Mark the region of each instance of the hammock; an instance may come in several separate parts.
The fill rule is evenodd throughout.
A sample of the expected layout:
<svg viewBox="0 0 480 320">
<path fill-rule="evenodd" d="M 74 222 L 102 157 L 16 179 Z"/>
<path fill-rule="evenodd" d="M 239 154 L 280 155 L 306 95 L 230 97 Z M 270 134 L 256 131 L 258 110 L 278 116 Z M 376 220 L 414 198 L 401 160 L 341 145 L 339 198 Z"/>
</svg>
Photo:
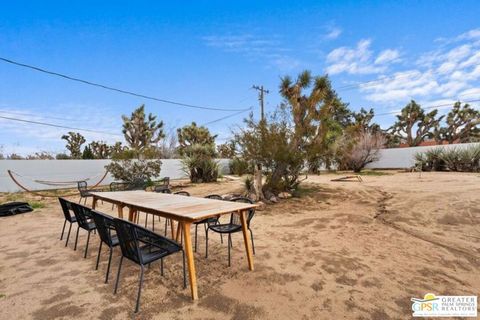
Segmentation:
<svg viewBox="0 0 480 320">
<path fill-rule="evenodd" d="M 22 177 L 24 177 L 17 173 L 16 173 L 11 170 L 7 170 L 8 173 L 10 177 L 14 182 L 16 184 L 22 189 L 27 192 L 32 193 L 32 194 L 44 197 L 57 197 L 57 195 L 53 195 L 43 194 L 37 191 L 34 191 L 29 189 L 21 184 L 14 176 L 15 175 Z M 62 182 L 35 180 L 29 179 L 35 182 L 44 184 L 49 185 L 63 185 L 63 186 L 76 183 L 77 181 L 68 181 Z M 109 171 L 105 171 L 104 175 L 101 178 L 96 184 L 89 188 L 90 189 L 96 188 L 97 186 L 101 184 L 106 177 Z M 73 196 L 78 195 L 78 191 L 74 193 L 63 195 L 64 196 Z M 43 182 L 38 182 L 38 181 L 42 181 Z M 82 180 L 80 181 L 84 181 L 86 180 Z"/>
<path fill-rule="evenodd" d="M 352 175 L 350 176 L 346 176 L 334 179 L 329 180 L 335 182 L 347 181 L 350 182 L 354 182 L 358 181 L 359 182 L 363 182 L 363 180 L 361 176 L 359 175 Z"/>
</svg>

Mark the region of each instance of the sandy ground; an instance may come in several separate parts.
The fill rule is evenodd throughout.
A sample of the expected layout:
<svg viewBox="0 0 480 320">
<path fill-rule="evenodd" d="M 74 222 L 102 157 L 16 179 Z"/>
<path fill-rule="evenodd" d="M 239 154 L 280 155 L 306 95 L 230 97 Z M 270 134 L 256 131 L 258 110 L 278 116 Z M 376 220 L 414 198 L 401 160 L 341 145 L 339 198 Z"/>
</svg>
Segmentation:
<svg viewBox="0 0 480 320">
<path fill-rule="evenodd" d="M 94 270 L 98 239 L 94 236 L 87 259 L 82 259 L 86 236 L 83 231 L 79 238 L 79 250 L 73 251 L 73 240 L 67 249 L 59 238 L 63 220 L 59 205 L 54 200 L 48 201 L 46 207 L 27 214 L 0 219 L 0 319 L 219 319 L 411 319 L 411 297 L 421 297 L 428 292 L 446 295 L 478 295 L 480 291 L 480 180 L 479 174 L 432 173 L 396 173 L 384 176 L 366 176 L 363 182 L 331 182 L 332 175 L 312 176 L 304 183 L 301 196 L 268 207 L 263 211 L 258 211 L 252 222 L 256 243 L 255 272 L 248 271 L 241 233 L 233 236 L 234 247 L 232 267 L 227 268 L 227 247 L 216 237 L 212 238 L 208 259 L 204 258 L 204 233 L 199 231 L 199 252 L 195 255 L 200 299 L 192 303 L 188 289 L 182 288 L 180 255 L 165 259 L 165 277 L 160 276 L 160 265 L 153 265 L 146 273 L 140 314 L 133 315 L 139 268 L 131 263 L 125 263 L 119 294 L 113 296 L 113 287 L 120 251 L 115 251 L 110 284 L 103 284 L 108 254 L 104 252 L 99 270 Z M 241 180 L 184 188 L 194 195 L 203 196 L 209 193 L 226 193 L 241 190 Z M 104 203 L 99 209 L 111 214 L 110 206 Z"/>
</svg>

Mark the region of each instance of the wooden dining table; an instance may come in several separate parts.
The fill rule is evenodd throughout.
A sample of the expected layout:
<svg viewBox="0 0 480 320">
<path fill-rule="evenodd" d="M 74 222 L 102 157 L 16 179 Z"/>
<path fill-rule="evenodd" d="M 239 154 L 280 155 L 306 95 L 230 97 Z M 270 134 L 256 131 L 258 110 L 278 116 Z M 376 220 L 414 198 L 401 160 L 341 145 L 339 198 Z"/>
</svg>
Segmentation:
<svg viewBox="0 0 480 320">
<path fill-rule="evenodd" d="M 189 275 L 189 281 L 192 299 L 194 300 L 198 299 L 197 282 L 190 230 L 192 223 L 216 216 L 233 213 L 238 213 L 240 217 L 245 248 L 249 270 L 254 271 L 254 265 L 252 251 L 252 245 L 248 235 L 247 214 L 248 210 L 257 207 L 257 205 L 248 203 L 217 200 L 204 198 L 142 191 L 116 191 L 112 192 L 91 192 L 93 197 L 92 208 L 95 209 L 98 200 L 111 203 L 117 206 L 118 214 L 119 218 L 124 218 L 123 208 L 128 208 L 128 220 L 133 221 L 137 212 L 143 212 L 166 218 L 172 220 L 172 237 L 178 241 L 182 233 L 184 238 L 183 244 L 186 256 Z M 175 235 L 175 230 L 173 221 L 178 221 L 178 226 Z"/>
</svg>

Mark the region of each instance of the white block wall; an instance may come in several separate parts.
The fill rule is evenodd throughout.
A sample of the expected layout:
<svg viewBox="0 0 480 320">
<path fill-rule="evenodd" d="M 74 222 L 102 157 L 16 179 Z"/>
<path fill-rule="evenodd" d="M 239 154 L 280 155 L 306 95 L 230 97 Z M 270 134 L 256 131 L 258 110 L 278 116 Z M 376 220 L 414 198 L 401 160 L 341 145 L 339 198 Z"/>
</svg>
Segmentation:
<svg viewBox="0 0 480 320">
<path fill-rule="evenodd" d="M 380 150 L 380 160 L 367 165 L 367 168 L 376 169 L 406 168 L 409 168 L 415 165 L 414 157 L 416 153 L 421 153 L 431 149 L 438 148 L 443 148 L 447 149 L 454 148 L 466 148 L 471 146 L 480 145 L 480 143 L 467 143 L 463 144 L 442 145 L 434 146 L 414 147 L 402 148 L 398 148 L 384 149 Z"/>
<path fill-rule="evenodd" d="M 76 181 L 89 179 L 87 184 L 92 185 L 97 183 L 105 173 L 104 167 L 111 162 L 109 160 L 0 160 L 0 192 L 14 192 L 22 190 L 12 181 L 6 170 L 10 170 L 22 176 L 15 176 L 23 185 L 32 190 L 36 190 L 55 189 L 60 186 L 51 186 L 31 181 L 35 180 L 60 181 Z M 168 177 L 176 179 L 188 177 L 182 169 L 181 159 L 162 159 L 162 164 L 159 178 Z M 229 159 L 218 159 L 221 174 L 229 174 Z M 106 185 L 115 180 L 108 174 L 101 185 Z M 75 183 L 66 187 L 77 187 Z"/>
</svg>

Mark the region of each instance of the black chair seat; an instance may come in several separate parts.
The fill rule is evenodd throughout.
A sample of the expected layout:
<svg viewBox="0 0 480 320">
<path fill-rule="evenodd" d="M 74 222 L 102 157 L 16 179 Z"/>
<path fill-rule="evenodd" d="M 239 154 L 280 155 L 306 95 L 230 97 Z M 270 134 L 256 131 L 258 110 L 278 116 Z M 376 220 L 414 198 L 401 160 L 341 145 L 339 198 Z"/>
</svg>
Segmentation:
<svg viewBox="0 0 480 320">
<path fill-rule="evenodd" d="M 218 219 L 218 217 L 211 217 L 213 218 L 209 218 L 199 221 L 193 223 L 196 225 L 208 223 L 211 224 L 215 223 Z"/>
<path fill-rule="evenodd" d="M 116 236 L 111 236 L 111 244 L 112 246 L 116 246 L 119 245 L 119 240 L 117 236 L 115 235 Z"/>
<path fill-rule="evenodd" d="M 210 225 L 209 228 L 214 231 L 218 233 L 233 233 L 241 230 L 241 225 L 233 224 L 229 224 L 231 223 L 227 224 L 224 224 Z"/>
<path fill-rule="evenodd" d="M 181 247 L 172 247 L 171 249 L 165 250 L 159 248 L 155 246 L 150 245 L 147 245 L 140 247 L 140 254 L 142 255 L 142 259 L 144 264 L 148 264 L 152 262 L 167 256 L 175 252 L 181 251 Z"/>
<path fill-rule="evenodd" d="M 85 230 L 95 230 L 96 228 L 96 226 L 94 222 L 92 220 L 91 222 L 87 222 L 89 223 L 84 227 L 86 227 Z"/>
</svg>

